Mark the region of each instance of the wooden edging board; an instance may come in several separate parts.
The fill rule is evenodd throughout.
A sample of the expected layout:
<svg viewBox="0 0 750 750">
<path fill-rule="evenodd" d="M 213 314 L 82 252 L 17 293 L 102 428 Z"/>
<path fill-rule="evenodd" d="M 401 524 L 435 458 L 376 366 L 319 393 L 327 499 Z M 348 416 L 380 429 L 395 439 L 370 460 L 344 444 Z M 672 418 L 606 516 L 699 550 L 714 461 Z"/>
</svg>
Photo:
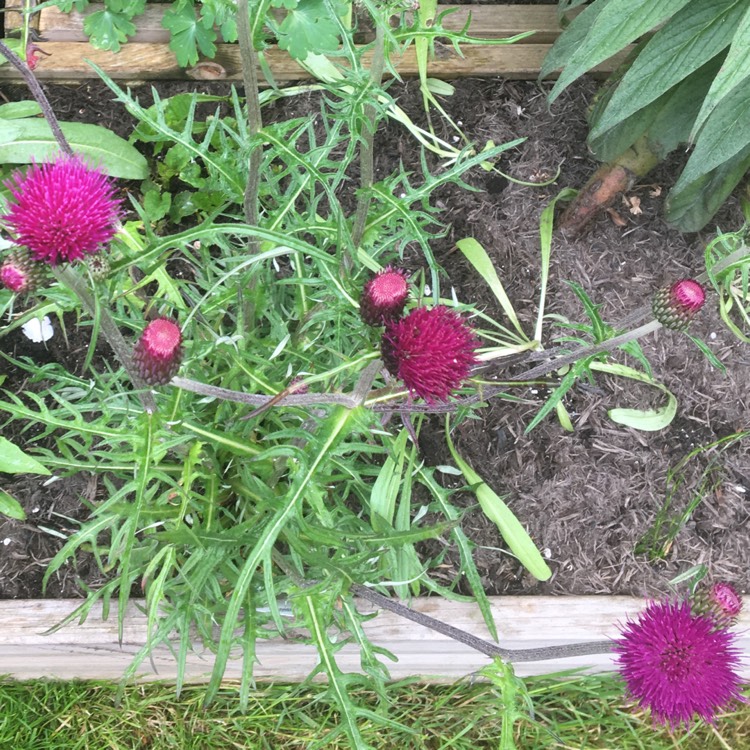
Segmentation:
<svg viewBox="0 0 750 750">
<path fill-rule="evenodd" d="M 116 612 L 106 620 L 101 619 L 101 610 L 94 609 L 84 623 L 72 623 L 47 636 L 44 632 L 58 623 L 81 602 L 74 600 L 0 600 L 0 672 L 17 679 L 119 679 L 147 638 L 146 617 L 133 601 L 126 612 L 123 643 L 118 643 Z M 617 596 L 523 597 L 491 597 L 491 607 L 503 647 L 524 648 L 614 638 L 619 626 L 646 606 L 643 599 Z M 488 658 L 457 642 L 384 611 L 364 623 L 364 630 L 373 643 L 391 651 L 399 661 L 387 664 L 392 678 L 418 677 L 429 682 L 450 682 L 471 675 L 489 662 Z M 305 680 L 319 661 L 314 647 L 295 639 L 291 631 L 286 640 L 274 639 L 257 643 L 256 679 L 295 682 Z M 489 637 L 477 605 L 424 597 L 411 602 L 411 607 L 483 638 Z M 611 655 L 604 654 L 538 662 L 518 663 L 515 671 L 521 676 L 547 674 L 575 668 L 601 672 L 614 669 Z M 162 645 L 141 665 L 138 680 L 175 679 L 176 665 L 171 651 Z M 201 683 L 209 678 L 213 662 L 213 656 L 197 645 L 187 658 L 186 680 Z M 750 679 L 750 614 L 744 614 L 737 626 L 739 647 L 745 655 L 742 678 Z M 345 672 L 361 672 L 358 647 L 346 644 L 337 654 L 338 666 Z M 243 664 L 238 658 L 229 662 L 224 679 L 240 679 Z M 357 604 L 361 612 L 373 612 L 372 606 L 365 602 Z"/>
<path fill-rule="evenodd" d="M 161 25 L 163 6 L 149 6 L 143 15 L 136 18 L 137 34 L 116 53 L 95 49 L 89 44 L 83 31 L 85 16 L 100 9 L 102 5 L 90 4 L 84 14 L 62 14 L 56 7 L 45 8 L 35 17 L 41 39 L 37 44 L 46 55 L 41 56 L 35 71 L 38 78 L 63 82 L 76 82 L 97 76 L 86 61 L 90 59 L 114 79 L 130 81 L 177 79 L 216 80 L 242 80 L 239 51 L 236 44 L 219 44 L 211 66 L 199 65 L 187 70 L 179 67 L 174 54 L 169 48 L 169 34 Z M 430 63 L 429 74 L 434 77 L 445 78 L 502 76 L 519 79 L 537 78 L 544 56 L 560 32 L 555 6 L 516 6 L 512 5 L 440 6 L 440 10 L 456 8 L 444 21 L 445 28 L 461 29 L 471 17 L 470 33 L 479 38 L 504 38 L 532 30 L 536 33 L 519 43 L 501 46 L 481 44 L 462 45 L 460 55 L 449 45 L 437 45 L 437 54 Z M 280 49 L 271 46 L 264 54 L 276 81 L 280 83 L 309 78 L 309 74 Z M 417 75 L 416 55 L 412 44 L 401 57 L 391 59 L 400 76 L 411 77 Z M 624 52 L 594 68 L 594 74 L 608 74 L 624 59 Z M 2 65 L 0 69 L 0 80 L 17 80 L 20 76 L 10 65 Z M 19 13 L 10 13 L 6 20 L 6 29 L 11 29 L 21 21 Z M 20 5 L 21 0 L 7 0 L 8 7 Z"/>
</svg>

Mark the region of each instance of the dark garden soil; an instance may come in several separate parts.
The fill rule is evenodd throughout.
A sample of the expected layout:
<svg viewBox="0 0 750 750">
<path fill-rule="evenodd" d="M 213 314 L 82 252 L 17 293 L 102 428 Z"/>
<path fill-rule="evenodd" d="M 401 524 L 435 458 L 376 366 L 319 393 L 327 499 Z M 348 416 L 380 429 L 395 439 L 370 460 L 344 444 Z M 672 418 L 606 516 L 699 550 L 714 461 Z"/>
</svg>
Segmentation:
<svg viewBox="0 0 750 750">
<path fill-rule="evenodd" d="M 653 407 L 661 399 L 656 389 L 601 375 L 575 388 L 565 401 L 576 431 L 567 434 L 552 416 L 528 435 L 523 430 L 543 403 L 544 387 L 516 388 L 520 403 L 495 400 L 459 428 L 457 449 L 508 502 L 548 558 L 554 575 L 543 585 L 529 578 L 505 552 L 495 526 L 484 517 L 471 494 L 454 496 L 457 503 L 468 509 L 462 525 L 477 546 L 475 557 L 488 593 L 622 594 L 651 595 L 665 591 L 668 579 L 700 562 L 744 592 L 750 588 L 750 508 L 750 439 L 692 459 L 685 470 L 683 486 L 673 499 L 673 510 L 680 511 L 700 488 L 706 469 L 713 473 L 702 501 L 663 561 L 653 562 L 634 552 L 636 543 L 650 528 L 667 495 L 668 471 L 696 447 L 750 428 L 750 348 L 730 336 L 711 303 L 691 328 L 727 367 L 726 375 L 714 370 L 687 337 L 664 330 L 642 342 L 655 374 L 679 399 L 678 416 L 669 428 L 651 434 L 615 425 L 606 414 L 612 406 Z M 449 231 L 432 248 L 459 297 L 501 320 L 503 316 L 492 294 L 455 249 L 455 240 L 473 236 L 487 249 L 524 324 L 531 330 L 539 288 L 539 218 L 542 210 L 563 186 L 581 186 L 594 167 L 585 145 L 585 109 L 596 87 L 590 80 L 570 88 L 549 111 L 543 87 L 531 82 L 468 79 L 457 83 L 455 95 L 443 103 L 474 143 L 503 142 L 523 136 L 527 141 L 505 155 L 500 166 L 511 177 L 529 183 L 542 183 L 561 169 L 555 185 L 528 187 L 478 169 L 466 178 L 478 193 L 446 186 L 435 197 Z M 685 158 L 678 154 L 627 195 L 640 199 L 640 214 L 624 203 L 600 217 L 580 239 L 554 236 L 547 311 L 582 322 L 584 313 L 566 281 L 578 282 L 600 306 L 604 318 L 613 323 L 648 301 L 653 290 L 668 281 L 702 272 L 702 252 L 712 233 L 682 235 L 660 218 L 665 195 Z M 1 486 L 24 503 L 27 522 L 0 521 L 0 598 L 38 597 L 43 568 L 101 491 L 89 476 L 79 475 L 48 483 L 33 477 L 2 477 Z M 127 137 L 133 125 L 101 83 L 87 83 L 76 88 L 46 87 L 60 119 L 100 123 Z M 68 345 L 31 345 L 18 332 L 0 339 L 1 351 L 80 368 L 90 330 L 67 320 Z M 390 173 L 401 161 L 419 171 L 418 154 L 409 135 L 397 125 L 388 125 L 377 135 L 377 175 Z M 95 568 L 84 557 L 51 580 L 48 596 L 81 596 L 77 578 L 96 584 Z M 442 435 L 443 417 L 432 416 L 420 438 L 425 462 L 436 465 L 451 463 Z M 447 583 L 459 575 L 457 551 L 435 543 L 422 547 L 424 557 L 444 556 L 438 573 Z M 391 89 L 414 120 L 423 121 L 417 89 L 411 84 Z M 731 201 L 711 225 L 734 231 L 743 223 L 737 201 Z M 0 374 L 8 375 L 3 387 L 19 393 L 27 384 L 0 358 Z M 316 110 L 316 102 L 288 101 L 285 117 Z M 27 438 L 13 423 L 3 426 L 3 435 L 23 443 Z M 200 84 L 160 84 L 162 97 Z M 23 88 L 4 86 L 1 91 L 8 99 L 26 98 Z M 407 254 L 407 265 L 415 271 L 420 260 Z M 455 476 L 441 475 L 447 485 L 458 486 Z"/>
</svg>

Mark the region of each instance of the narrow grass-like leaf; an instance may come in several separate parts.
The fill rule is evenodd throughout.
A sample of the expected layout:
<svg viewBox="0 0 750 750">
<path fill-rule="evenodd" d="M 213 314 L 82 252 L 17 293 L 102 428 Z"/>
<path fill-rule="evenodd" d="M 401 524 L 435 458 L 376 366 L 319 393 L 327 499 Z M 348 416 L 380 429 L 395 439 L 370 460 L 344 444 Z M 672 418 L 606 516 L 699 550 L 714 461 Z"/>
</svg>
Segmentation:
<svg viewBox="0 0 750 750">
<path fill-rule="evenodd" d="M 550 579 L 552 573 L 539 551 L 524 528 L 503 500 L 495 493 L 457 452 L 450 437 L 448 420 L 446 420 L 446 440 L 454 460 L 474 492 L 484 513 L 496 524 L 505 542 L 522 565 L 537 579 L 542 581 Z"/>
</svg>

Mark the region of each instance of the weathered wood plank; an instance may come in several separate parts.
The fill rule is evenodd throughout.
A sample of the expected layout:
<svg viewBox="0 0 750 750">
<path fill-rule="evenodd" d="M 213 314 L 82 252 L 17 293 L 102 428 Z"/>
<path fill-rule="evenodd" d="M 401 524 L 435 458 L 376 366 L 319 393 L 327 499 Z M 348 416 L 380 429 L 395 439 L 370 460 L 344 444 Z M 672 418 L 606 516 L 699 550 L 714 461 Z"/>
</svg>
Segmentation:
<svg viewBox="0 0 750 750">
<path fill-rule="evenodd" d="M 166 45 L 130 42 L 117 53 L 94 49 L 89 44 L 80 42 L 38 43 L 48 55 L 41 58 L 35 71 L 37 78 L 62 82 L 75 82 L 97 76 L 85 60 L 92 60 L 114 79 L 132 81 L 168 79 L 201 79 L 201 68 L 186 71 L 178 66 L 175 56 Z M 443 49 L 438 59 L 430 61 L 429 72 L 433 77 L 447 78 L 502 76 L 518 79 L 536 79 L 549 45 L 514 44 L 507 46 L 468 45 L 462 48 L 463 57 L 459 56 L 450 48 Z M 271 48 L 264 53 L 277 82 L 285 82 L 309 78 L 305 71 L 282 50 Z M 242 80 L 239 50 L 236 45 L 219 45 L 214 62 L 226 73 L 221 77 L 231 80 Z M 411 77 L 418 75 L 415 51 L 412 45 L 399 59 L 392 60 L 400 76 Z M 624 58 L 626 51 L 597 66 L 593 72 L 600 75 L 610 73 Z M 19 74 L 9 66 L 2 66 L 0 70 L 0 80 L 18 80 Z M 369 57 L 365 54 L 364 62 L 369 65 Z"/>
<path fill-rule="evenodd" d="M 74 600 L 0 601 L 0 671 L 19 679 L 51 678 L 118 679 L 147 638 L 145 616 L 132 603 L 126 614 L 123 645 L 117 644 L 117 618 L 114 612 L 104 621 L 96 609 L 84 623 L 69 625 L 50 635 L 41 634 L 64 618 L 79 603 Z M 491 607 L 502 645 L 513 649 L 605 639 L 617 636 L 619 625 L 646 605 L 639 597 L 491 597 Z M 394 680 L 415 676 L 433 682 L 451 681 L 472 674 L 489 662 L 488 658 L 435 632 L 406 621 L 388 612 L 381 612 L 363 625 L 366 633 L 375 644 L 391 651 L 399 661 L 388 666 Z M 318 661 L 314 647 L 290 638 L 258 642 L 256 678 L 298 681 L 305 679 Z M 452 602 L 434 598 L 414 600 L 412 607 L 485 639 L 489 637 L 478 608 L 474 604 Z M 570 668 L 585 668 L 591 671 L 612 671 L 612 656 L 606 654 L 517 664 L 518 675 L 546 674 Z M 154 650 L 153 662 L 142 665 L 139 680 L 175 679 L 176 669 L 171 652 L 165 647 Z M 208 679 L 213 662 L 213 656 L 196 643 L 187 663 L 187 680 L 198 682 Z M 744 680 L 750 677 L 750 613 L 744 613 L 737 624 L 738 644 L 745 657 L 740 671 Z M 341 669 L 353 672 L 361 671 L 358 649 L 347 645 L 337 655 Z M 230 661 L 225 678 L 240 679 L 242 672 L 241 660 Z M 359 606 L 362 612 L 372 612 L 371 605 L 363 601 Z"/>
<path fill-rule="evenodd" d="M 19 679 L 49 678 L 118 679 L 147 638 L 145 616 L 132 604 L 126 614 L 123 646 L 117 644 L 117 619 L 114 611 L 105 622 L 97 609 L 83 624 L 71 624 L 46 637 L 43 632 L 61 620 L 80 603 L 74 600 L 0 601 L 0 671 Z M 642 599 L 626 597 L 495 597 L 490 601 L 503 646 L 520 648 L 604 639 L 617 636 L 617 625 L 645 605 Z M 363 625 L 372 642 L 393 652 L 399 661 L 388 666 L 394 680 L 415 675 L 429 681 L 451 681 L 471 674 L 489 662 L 488 658 L 450 639 L 383 611 Z M 313 646 L 291 640 L 276 639 L 258 643 L 257 679 L 304 680 L 319 660 Z M 489 637 L 476 605 L 435 599 L 417 599 L 411 606 L 481 637 Z M 613 667 L 609 654 L 517 664 L 519 675 L 542 674 L 583 666 L 593 671 L 610 671 Z M 140 680 L 175 679 L 176 669 L 171 652 L 162 646 L 153 653 L 154 671 L 150 663 L 142 664 Z M 200 682 L 209 676 L 214 657 L 197 646 L 188 658 L 187 679 Z M 343 671 L 361 671 L 358 648 L 347 646 L 336 654 Z M 243 664 L 237 659 L 229 663 L 226 679 L 239 679 Z M 750 635 L 743 635 L 741 646 L 750 650 Z M 737 628 L 747 631 L 750 621 L 747 615 Z M 360 603 L 361 611 L 373 611 L 369 603 Z"/>
<path fill-rule="evenodd" d="M 471 17 L 470 33 L 481 38 L 504 38 L 528 31 L 535 31 L 535 35 L 526 40 L 530 43 L 549 44 L 561 33 L 557 21 L 556 6 L 485 5 L 475 6 L 468 5 L 458 6 L 441 5 L 439 11 L 453 10 L 445 18 L 443 24 L 446 29 L 461 30 Z M 54 7 L 46 8 L 39 14 L 39 29 L 43 38 L 51 42 L 77 42 L 87 41 L 82 27 L 86 16 L 101 9 L 101 4 L 91 4 L 83 15 L 76 11 L 66 14 Z M 138 32 L 131 38 L 132 42 L 169 43 L 169 33 L 162 25 L 163 7 L 149 6 L 142 15 L 133 20 Z"/>
</svg>

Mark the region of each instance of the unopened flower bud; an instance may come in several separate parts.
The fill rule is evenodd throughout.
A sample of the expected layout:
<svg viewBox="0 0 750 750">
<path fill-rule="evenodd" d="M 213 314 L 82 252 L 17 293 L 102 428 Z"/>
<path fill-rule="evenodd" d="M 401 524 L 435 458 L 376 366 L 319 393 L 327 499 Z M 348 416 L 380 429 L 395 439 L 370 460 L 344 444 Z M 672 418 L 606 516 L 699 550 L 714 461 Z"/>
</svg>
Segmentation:
<svg viewBox="0 0 750 750">
<path fill-rule="evenodd" d="M 368 325 L 379 326 L 390 321 L 397 320 L 403 312 L 409 293 L 408 283 L 405 271 L 387 266 L 365 284 L 360 302 L 360 313 L 363 321 Z"/>
<path fill-rule="evenodd" d="M 654 316 L 664 327 L 679 331 L 686 330 L 690 322 L 704 305 L 706 296 L 702 285 L 697 281 L 690 279 L 681 279 L 670 286 L 664 287 L 657 291 L 653 299 L 652 308 Z"/>
<path fill-rule="evenodd" d="M 182 360 L 182 335 L 179 327 L 175 322 L 167 318 L 159 318 L 149 323 L 144 330 L 134 349 L 133 361 L 140 376 L 149 385 L 166 385 L 178 371 Z"/>
<path fill-rule="evenodd" d="M 699 590 L 694 597 L 693 607 L 695 611 L 710 617 L 721 627 L 728 627 L 735 624 L 742 609 L 742 599 L 736 589 L 730 584 L 722 580 L 711 585 L 706 589 Z"/>
<path fill-rule="evenodd" d="M 0 284 L 16 294 L 25 294 L 33 291 L 41 286 L 46 277 L 46 266 L 36 262 L 27 248 L 23 247 L 15 247 L 5 258 L 0 266 Z"/>
</svg>

